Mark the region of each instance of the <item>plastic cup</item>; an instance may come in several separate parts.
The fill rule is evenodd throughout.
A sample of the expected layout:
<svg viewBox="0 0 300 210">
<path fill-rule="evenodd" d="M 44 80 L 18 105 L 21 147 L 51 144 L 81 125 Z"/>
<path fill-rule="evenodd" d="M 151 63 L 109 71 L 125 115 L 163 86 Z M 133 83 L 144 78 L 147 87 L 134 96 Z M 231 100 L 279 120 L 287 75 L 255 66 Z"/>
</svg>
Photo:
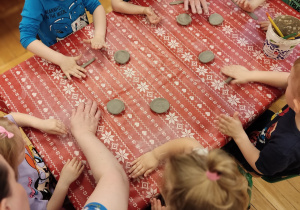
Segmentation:
<svg viewBox="0 0 300 210">
<path fill-rule="evenodd" d="M 275 60 L 282 60 L 288 57 L 295 47 L 300 43 L 300 39 L 288 40 L 281 37 L 277 35 L 277 34 L 274 30 L 271 24 L 269 24 L 268 29 L 266 35 L 266 39 L 263 46 L 263 50 L 265 55 Z"/>
</svg>

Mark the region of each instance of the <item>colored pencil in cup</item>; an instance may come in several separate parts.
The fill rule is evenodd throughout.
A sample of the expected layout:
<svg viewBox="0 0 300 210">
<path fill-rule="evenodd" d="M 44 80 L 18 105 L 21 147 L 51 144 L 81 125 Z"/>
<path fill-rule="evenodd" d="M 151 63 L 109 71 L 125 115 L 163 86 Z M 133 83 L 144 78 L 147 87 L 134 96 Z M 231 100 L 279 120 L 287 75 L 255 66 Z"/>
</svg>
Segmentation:
<svg viewBox="0 0 300 210">
<path fill-rule="evenodd" d="M 294 33 L 290 34 L 286 36 L 283 37 L 283 39 L 288 39 L 293 38 L 298 35 L 296 34 L 298 33 Z"/>
<path fill-rule="evenodd" d="M 277 26 L 272 19 L 268 13 L 266 13 L 266 14 L 272 25 L 280 36 L 283 37 L 283 35 L 279 28 Z"/>
</svg>

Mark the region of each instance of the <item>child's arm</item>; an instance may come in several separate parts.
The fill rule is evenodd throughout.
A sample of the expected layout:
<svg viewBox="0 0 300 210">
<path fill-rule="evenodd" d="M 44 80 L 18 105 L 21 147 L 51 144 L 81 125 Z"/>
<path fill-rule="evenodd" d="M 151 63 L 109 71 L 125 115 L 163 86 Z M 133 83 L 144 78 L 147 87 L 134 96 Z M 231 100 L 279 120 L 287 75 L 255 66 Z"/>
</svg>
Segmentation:
<svg viewBox="0 0 300 210">
<path fill-rule="evenodd" d="M 90 43 L 92 48 L 95 49 L 101 49 L 102 47 L 106 47 L 105 39 L 106 33 L 106 16 L 105 11 L 102 5 L 100 5 L 94 10 L 93 15 L 94 28 L 95 28 L 94 32 L 94 36 L 93 38 L 88 40 L 84 40 L 84 42 L 89 43 Z"/>
<path fill-rule="evenodd" d="M 15 112 L 13 112 L 9 114 L 12 115 L 18 126 L 23 127 L 32 127 L 38 129 L 47 133 L 54 134 L 66 134 L 67 132 L 67 130 L 65 126 L 61 121 L 54 119 L 49 119 L 43 120 L 39 118 L 26 114 Z"/>
<path fill-rule="evenodd" d="M 264 0 L 235 0 L 235 1 L 239 6 L 242 9 L 248 12 L 252 12 L 259 6 L 266 1 Z"/>
<path fill-rule="evenodd" d="M 135 178 L 143 174 L 144 174 L 145 177 L 155 169 L 161 161 L 167 159 L 172 156 L 178 154 L 186 153 L 190 153 L 193 149 L 198 147 L 198 148 L 202 147 L 200 143 L 194 139 L 192 138 L 180 138 L 168 142 L 158 147 L 151 151 L 146 153 L 135 160 L 131 163 L 132 167 L 129 171 L 130 175 L 128 177 Z"/>
<path fill-rule="evenodd" d="M 97 103 L 90 100 L 88 100 L 86 104 L 80 103 L 77 109 L 72 111 L 71 122 L 71 130 L 80 147 L 85 155 L 94 177 L 97 185 L 93 192 L 90 196 L 86 203 L 96 202 L 100 203 L 110 210 L 126 210 L 128 206 L 129 188 L 128 179 L 122 167 L 114 156 L 106 147 L 95 135 L 100 117 L 101 113 L 97 108 Z"/>
<path fill-rule="evenodd" d="M 77 179 L 82 172 L 84 168 L 84 166 L 81 161 L 79 161 L 75 158 L 74 158 L 70 161 L 69 159 L 62 169 L 60 178 L 58 181 L 53 194 L 47 205 L 47 210 L 60 210 L 62 207 L 63 203 L 68 191 L 68 189 L 71 183 Z"/>
<path fill-rule="evenodd" d="M 66 56 L 60 53 L 55 51 L 48 47 L 40 41 L 36 40 L 34 40 L 28 45 L 27 50 L 28 50 L 37 55 L 55 64 L 59 65 L 62 70 L 68 78 L 69 79 L 71 79 L 71 75 L 76 77 L 79 78 L 85 77 L 85 74 L 86 70 L 77 64 L 76 61 L 80 59 L 81 55 L 74 57 L 72 57 Z"/>
<path fill-rule="evenodd" d="M 266 84 L 272 86 L 280 88 L 286 88 L 287 86 L 287 80 L 290 73 L 285 72 L 257 71 L 250 71 L 246 68 L 242 66 L 238 65 L 232 65 L 230 66 L 226 66 L 221 69 L 221 72 L 226 75 L 233 78 L 234 79 L 230 82 L 233 84 L 237 84 L 241 83 L 241 84 L 249 82 L 258 82 Z"/>
<path fill-rule="evenodd" d="M 245 158 L 254 170 L 261 174 L 261 172 L 257 169 L 255 164 L 259 157 L 260 152 L 250 141 L 246 133 L 243 128 L 241 121 L 240 121 L 238 116 L 238 112 L 235 112 L 233 116 L 233 117 L 228 116 L 223 114 L 219 117 L 218 121 L 219 131 L 226 135 L 231 136 L 236 143 Z"/>
</svg>

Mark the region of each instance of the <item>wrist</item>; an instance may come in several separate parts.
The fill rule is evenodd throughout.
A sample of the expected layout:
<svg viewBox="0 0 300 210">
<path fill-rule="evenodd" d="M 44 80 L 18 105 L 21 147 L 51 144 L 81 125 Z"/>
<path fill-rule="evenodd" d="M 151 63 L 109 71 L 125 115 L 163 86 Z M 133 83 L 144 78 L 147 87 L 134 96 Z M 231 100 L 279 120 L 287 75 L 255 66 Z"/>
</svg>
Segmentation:
<svg viewBox="0 0 300 210">
<path fill-rule="evenodd" d="M 79 129 L 76 130 L 73 130 L 71 131 L 73 135 L 76 139 L 81 138 L 88 138 L 89 136 L 93 136 L 94 138 L 95 134 L 90 131 L 82 131 Z"/>
<path fill-rule="evenodd" d="M 243 133 L 242 131 L 239 135 L 237 135 L 234 137 L 232 137 L 236 143 L 237 145 L 241 144 L 246 141 L 249 141 L 249 139 L 247 135 L 243 129 Z"/>
<path fill-rule="evenodd" d="M 56 189 L 62 190 L 66 190 L 67 191 L 71 183 L 70 183 L 66 180 L 64 180 L 61 176 L 60 179 L 59 179 L 55 188 Z"/>
</svg>

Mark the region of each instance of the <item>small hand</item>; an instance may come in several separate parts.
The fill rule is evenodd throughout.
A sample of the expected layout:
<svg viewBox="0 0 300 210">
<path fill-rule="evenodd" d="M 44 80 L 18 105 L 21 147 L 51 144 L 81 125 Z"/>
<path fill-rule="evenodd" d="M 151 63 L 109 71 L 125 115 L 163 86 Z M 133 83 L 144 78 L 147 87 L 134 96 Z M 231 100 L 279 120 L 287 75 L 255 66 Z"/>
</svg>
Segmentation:
<svg viewBox="0 0 300 210">
<path fill-rule="evenodd" d="M 94 49 L 99 50 L 104 47 L 105 49 L 107 46 L 104 39 L 102 38 L 96 37 L 91 38 L 93 39 L 83 40 L 86 44 L 87 43 L 91 44 L 92 49 Z"/>
<path fill-rule="evenodd" d="M 161 201 L 159 199 L 153 198 L 151 200 L 151 210 L 166 210 L 166 207 L 161 205 Z"/>
<path fill-rule="evenodd" d="M 95 101 L 89 100 L 88 100 L 86 104 L 82 103 L 80 103 L 77 109 L 78 110 L 72 110 L 71 123 L 71 132 L 75 135 L 84 135 L 88 133 L 90 133 L 95 134 L 97 129 L 98 124 L 101 114 L 100 110 L 97 108 L 97 104 Z"/>
<path fill-rule="evenodd" d="M 268 20 L 264 21 L 260 21 L 259 24 L 261 29 L 265 31 L 267 31 L 269 24 L 270 26 L 270 21 Z"/>
<path fill-rule="evenodd" d="M 250 2 L 247 0 L 235 0 L 235 4 L 236 2 L 240 8 L 248 12 L 253 12 L 255 9 L 251 2 Z"/>
<path fill-rule="evenodd" d="M 226 75 L 233 78 L 233 80 L 229 83 L 236 84 L 243 84 L 248 82 L 252 80 L 248 79 L 250 78 L 251 73 L 248 69 L 243 66 L 237 65 L 232 65 L 230 66 L 223 66 L 225 67 L 221 68 L 221 72 Z"/>
<path fill-rule="evenodd" d="M 189 4 L 191 7 L 192 13 L 195 14 L 195 13 L 202 14 L 202 9 L 204 10 L 204 14 L 207 15 L 208 15 L 209 11 L 208 13 L 208 8 L 206 0 L 184 0 L 184 8 L 187 12 Z"/>
<path fill-rule="evenodd" d="M 67 186 L 69 186 L 72 182 L 76 180 L 82 172 L 84 168 L 84 166 L 81 161 L 80 161 L 76 158 L 74 158 L 70 161 L 69 159 L 67 162 L 64 166 L 61 172 L 59 181 Z"/>
<path fill-rule="evenodd" d="M 39 128 L 39 129 L 47 133 L 51 134 L 55 134 L 59 135 L 66 134 L 67 132 L 66 125 L 65 127 L 64 123 L 58 120 L 54 119 L 46 119 L 45 121 L 44 119 Z"/>
<path fill-rule="evenodd" d="M 236 111 L 232 117 L 222 114 L 220 115 L 217 122 L 219 130 L 219 131 L 228 136 L 230 136 L 234 139 L 237 139 L 245 134 L 241 121 L 240 122 L 238 115 L 240 114 L 237 112 Z"/>
<path fill-rule="evenodd" d="M 152 9 L 153 8 L 147 7 L 144 9 L 144 14 L 146 15 L 149 20 L 150 23 L 152 24 L 156 24 L 160 22 L 162 18 L 163 17 L 158 17 Z"/>
<path fill-rule="evenodd" d="M 81 57 L 81 55 L 78 56 L 74 57 L 72 57 L 64 56 L 63 60 L 59 64 L 62 70 L 70 81 L 71 79 L 71 75 L 76 77 L 79 78 L 85 77 L 87 76 L 83 73 L 86 73 L 86 70 L 78 65 L 77 64 L 77 59 L 78 61 Z"/>
<path fill-rule="evenodd" d="M 132 162 L 131 161 L 131 166 L 132 166 L 129 171 L 130 175 L 128 176 L 131 178 L 135 178 L 143 174 L 144 174 L 144 178 L 145 177 L 149 174 L 158 166 L 159 162 L 159 161 L 155 156 L 153 152 L 154 151 L 150 151 L 141 156 Z"/>
</svg>

